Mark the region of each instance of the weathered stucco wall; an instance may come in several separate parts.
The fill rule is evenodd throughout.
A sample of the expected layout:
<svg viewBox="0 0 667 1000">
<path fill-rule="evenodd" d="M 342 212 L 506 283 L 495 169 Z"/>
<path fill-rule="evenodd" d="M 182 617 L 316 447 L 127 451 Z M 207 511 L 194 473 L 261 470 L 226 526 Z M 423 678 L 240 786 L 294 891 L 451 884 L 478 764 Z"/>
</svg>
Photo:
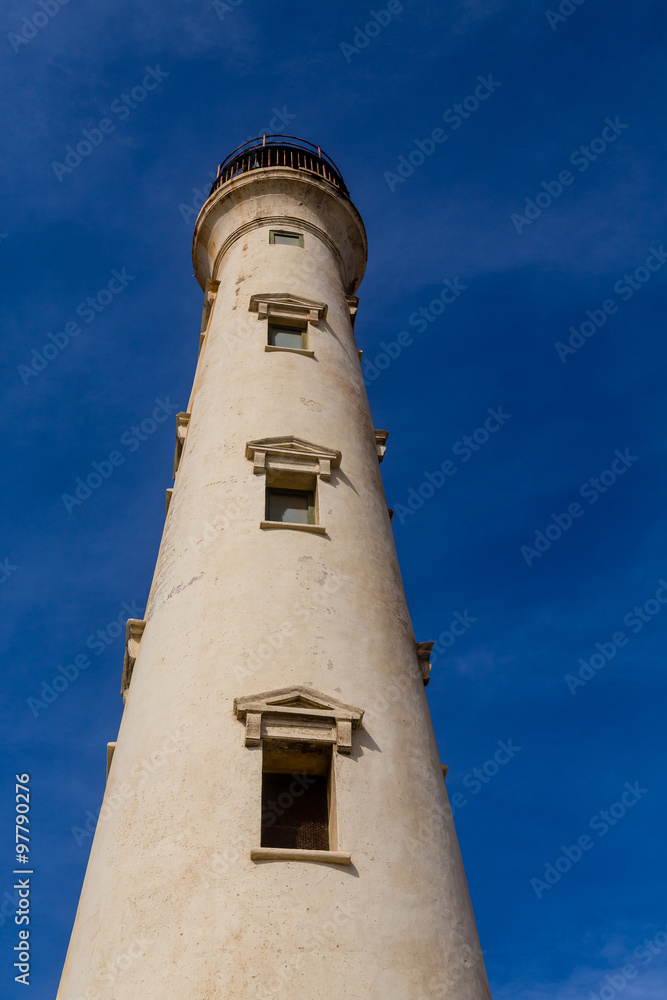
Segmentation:
<svg viewBox="0 0 667 1000">
<path fill-rule="evenodd" d="M 362 280 L 366 247 L 362 223 L 349 200 L 325 182 L 287 170 L 257 170 L 221 188 L 204 206 L 197 223 L 193 255 L 198 279 L 220 281 L 195 380 L 187 438 L 179 467 L 108 785 L 104 819 L 98 824 L 58 1000 L 223 1000 L 296 1000 L 485 1000 L 489 995 L 393 542 L 347 298 Z M 351 865 L 249 858 L 260 842 L 261 747 L 245 747 L 243 723 L 233 713 L 234 699 L 293 685 L 310 687 L 363 710 L 363 726 L 354 730 L 352 754 L 334 753 L 338 849 L 351 853 Z M 245 455 L 247 441 L 290 435 L 342 453 L 341 466 L 318 484 L 319 520 L 327 534 L 263 529 L 265 481 Z M 316 356 L 265 351 L 267 323 L 248 309 L 252 294 L 286 293 L 327 304 L 326 318 L 308 329 L 309 347 Z M 269 245 L 270 227 L 303 231 L 304 247 Z"/>
</svg>

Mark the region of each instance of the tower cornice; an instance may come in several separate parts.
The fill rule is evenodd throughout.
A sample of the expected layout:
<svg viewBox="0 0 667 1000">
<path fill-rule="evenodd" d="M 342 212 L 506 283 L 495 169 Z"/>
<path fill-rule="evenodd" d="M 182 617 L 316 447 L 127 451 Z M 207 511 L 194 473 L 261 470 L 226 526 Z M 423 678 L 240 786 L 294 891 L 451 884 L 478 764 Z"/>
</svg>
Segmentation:
<svg viewBox="0 0 667 1000">
<path fill-rule="evenodd" d="M 249 171 L 222 184 L 213 192 L 202 208 L 195 224 L 192 253 L 195 275 L 203 289 L 207 280 L 218 276 L 222 260 L 229 249 L 236 241 L 254 229 L 291 226 L 312 234 L 329 248 L 338 266 L 346 294 L 354 295 L 362 280 L 367 260 L 367 239 L 364 225 L 357 210 L 347 195 L 316 175 L 284 167 L 268 167 Z"/>
</svg>

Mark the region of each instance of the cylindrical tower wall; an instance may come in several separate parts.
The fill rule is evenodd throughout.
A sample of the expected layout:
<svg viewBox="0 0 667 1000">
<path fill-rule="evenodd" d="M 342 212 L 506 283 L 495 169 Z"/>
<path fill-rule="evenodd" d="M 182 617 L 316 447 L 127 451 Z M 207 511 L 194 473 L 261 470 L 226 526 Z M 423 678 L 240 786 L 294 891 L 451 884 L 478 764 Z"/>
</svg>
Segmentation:
<svg viewBox="0 0 667 1000">
<path fill-rule="evenodd" d="M 347 198 L 323 180 L 269 168 L 227 183 L 208 200 L 196 225 L 194 257 L 199 279 L 219 282 L 195 380 L 187 437 L 167 518 L 141 640 L 58 1000 L 95 996 L 117 1000 L 210 1000 L 214 998 L 344 1000 L 371 997 L 386 1000 L 487 1000 L 488 989 L 393 542 L 370 415 L 350 318 L 349 296 L 356 290 L 366 260 L 362 221 Z M 350 852 L 351 865 L 249 858 L 260 842 L 262 748 L 245 744 L 243 723 L 235 715 L 233 701 L 263 692 L 305 686 L 364 711 L 363 724 L 353 732 L 351 754 L 333 753 L 337 850 Z M 280 436 L 341 452 L 340 466 L 316 483 L 318 519 L 325 532 L 264 528 L 266 474 L 255 474 L 246 443 Z M 284 296 L 326 304 L 326 317 L 308 326 L 308 354 L 267 350 L 267 321 L 250 309 L 251 296 Z M 269 243 L 272 228 L 302 232 L 303 247 Z"/>
</svg>

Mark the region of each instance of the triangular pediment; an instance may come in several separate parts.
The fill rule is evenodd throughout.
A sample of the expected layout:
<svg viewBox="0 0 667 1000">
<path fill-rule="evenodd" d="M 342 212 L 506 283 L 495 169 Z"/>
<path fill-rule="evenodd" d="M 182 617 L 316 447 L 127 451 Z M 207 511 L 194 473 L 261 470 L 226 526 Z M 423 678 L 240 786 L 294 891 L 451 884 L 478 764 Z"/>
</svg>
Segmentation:
<svg viewBox="0 0 667 1000">
<path fill-rule="evenodd" d="M 354 726 L 360 724 L 364 712 L 352 705 L 347 704 L 308 687 L 299 686 L 271 691 L 236 699 L 234 705 L 237 716 L 241 717 L 248 712 L 278 712 L 282 709 L 302 709 L 305 715 L 314 712 L 325 712 L 337 718 L 348 718 Z"/>
<path fill-rule="evenodd" d="M 258 301 L 295 307 L 309 310 L 314 309 L 320 310 L 326 308 L 324 303 L 288 293 L 271 292 L 267 293 L 256 294 L 251 297 L 250 304 L 250 311 L 256 311 Z"/>
<path fill-rule="evenodd" d="M 298 707 L 303 708 L 314 708 L 318 709 L 327 707 L 325 704 L 303 698 L 302 696 L 286 698 L 274 701 L 270 699 L 267 703 L 271 705 L 294 708 Z"/>
<path fill-rule="evenodd" d="M 247 457 L 252 459 L 251 451 L 260 451 L 270 454 L 277 454 L 282 453 L 306 456 L 319 459 L 324 458 L 329 459 L 335 467 L 340 462 L 340 452 L 293 436 L 283 436 L 260 439 L 248 442 L 246 446 Z"/>
<path fill-rule="evenodd" d="M 287 292 L 272 292 L 251 295 L 249 306 L 249 311 L 257 313 L 260 319 L 283 316 L 304 319 L 316 326 L 320 320 L 326 318 L 327 308 L 326 303 L 310 299 Z"/>
</svg>

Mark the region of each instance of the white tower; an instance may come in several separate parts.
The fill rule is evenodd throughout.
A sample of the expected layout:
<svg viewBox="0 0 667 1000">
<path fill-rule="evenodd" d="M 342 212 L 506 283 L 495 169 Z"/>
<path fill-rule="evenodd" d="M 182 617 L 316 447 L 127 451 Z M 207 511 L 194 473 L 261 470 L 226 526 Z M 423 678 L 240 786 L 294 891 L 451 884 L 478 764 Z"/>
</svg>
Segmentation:
<svg viewBox="0 0 667 1000">
<path fill-rule="evenodd" d="M 166 523 L 144 621 L 130 621 L 122 684 L 125 708 L 107 786 L 57 1000 L 489 1000 L 488 986 L 425 692 L 431 643 L 416 643 L 406 604 L 379 468 L 388 434 L 373 429 L 353 329 L 367 249 L 364 226 L 336 166 L 319 148 L 286 136 L 250 142 L 227 158 L 196 223 L 192 258 L 205 297 L 198 360 L 188 411 L 178 414 L 173 492 L 168 490 Z"/>
</svg>

